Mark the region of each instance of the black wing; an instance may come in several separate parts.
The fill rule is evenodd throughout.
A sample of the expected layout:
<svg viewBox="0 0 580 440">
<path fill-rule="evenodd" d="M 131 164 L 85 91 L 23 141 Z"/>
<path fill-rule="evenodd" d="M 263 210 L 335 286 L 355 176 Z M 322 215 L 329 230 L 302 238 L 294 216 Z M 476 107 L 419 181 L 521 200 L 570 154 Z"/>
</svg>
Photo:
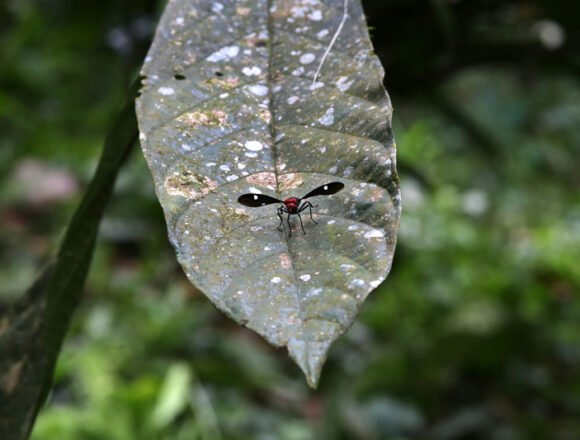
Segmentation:
<svg viewBox="0 0 580 440">
<path fill-rule="evenodd" d="M 259 207 L 271 204 L 278 203 L 283 203 L 282 201 L 273 197 L 265 195 L 259 194 L 248 193 L 248 194 L 241 195 L 238 199 L 239 203 L 245 206 L 252 207 Z"/>
<path fill-rule="evenodd" d="M 331 195 L 336 193 L 343 189 L 345 185 L 340 182 L 331 182 L 314 189 L 304 196 L 302 199 L 306 199 L 314 196 L 325 195 Z"/>
</svg>

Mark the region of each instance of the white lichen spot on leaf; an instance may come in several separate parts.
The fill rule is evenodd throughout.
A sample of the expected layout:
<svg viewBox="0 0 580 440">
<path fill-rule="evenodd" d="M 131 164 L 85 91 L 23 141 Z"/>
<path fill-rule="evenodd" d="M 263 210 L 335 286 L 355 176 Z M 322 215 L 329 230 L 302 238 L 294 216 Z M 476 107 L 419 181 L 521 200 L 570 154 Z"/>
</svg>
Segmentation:
<svg viewBox="0 0 580 440">
<path fill-rule="evenodd" d="M 247 76 L 257 76 L 261 74 L 263 72 L 262 71 L 259 67 L 255 66 L 251 66 L 253 67 L 246 67 L 242 68 L 242 73 Z"/>
<path fill-rule="evenodd" d="M 238 55 L 240 51 L 240 46 L 226 46 L 221 48 L 207 57 L 207 61 L 215 63 L 230 60 L 234 58 Z"/>
<path fill-rule="evenodd" d="M 312 63 L 315 59 L 316 58 L 314 54 L 310 53 L 305 53 L 307 54 L 303 54 L 300 58 L 300 62 L 303 64 L 308 64 Z"/>
<path fill-rule="evenodd" d="M 264 146 L 261 142 L 253 140 L 251 141 L 246 141 L 244 145 L 247 150 L 252 151 L 261 151 L 264 147 Z"/>
<path fill-rule="evenodd" d="M 249 91 L 253 94 L 257 96 L 264 96 L 268 95 L 268 87 L 265 86 L 261 84 L 256 84 L 248 87 Z"/>
<path fill-rule="evenodd" d="M 323 116 L 318 119 L 318 122 L 323 125 L 326 126 L 332 125 L 334 122 L 334 108 L 330 107 L 325 113 Z"/>
</svg>

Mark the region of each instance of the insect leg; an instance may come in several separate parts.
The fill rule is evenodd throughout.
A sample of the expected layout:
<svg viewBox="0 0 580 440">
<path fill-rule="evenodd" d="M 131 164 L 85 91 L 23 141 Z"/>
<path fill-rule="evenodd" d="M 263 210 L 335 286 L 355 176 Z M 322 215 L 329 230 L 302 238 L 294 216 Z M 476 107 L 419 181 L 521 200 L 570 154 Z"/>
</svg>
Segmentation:
<svg viewBox="0 0 580 440">
<path fill-rule="evenodd" d="M 291 214 L 289 212 L 288 214 L 287 221 L 289 229 L 289 237 L 293 236 L 292 235 L 292 231 L 291 229 L 290 218 Z"/>
<path fill-rule="evenodd" d="M 309 208 L 310 217 L 312 221 L 316 224 L 320 223 L 318 222 L 313 219 L 312 212 L 312 208 L 315 208 L 319 206 L 317 205 L 311 205 L 313 204 L 309 201 L 305 201 L 303 206 L 300 208 L 299 212 L 301 212 L 307 208 Z"/>
<path fill-rule="evenodd" d="M 309 211 L 311 220 L 316 224 L 320 223 L 316 221 L 313 218 L 312 213 L 312 209 L 313 207 L 317 207 L 318 205 L 313 206 L 311 205 L 309 206 L 310 210 Z"/>
<path fill-rule="evenodd" d="M 277 214 L 279 218 L 280 222 L 277 228 L 280 231 L 282 231 L 283 223 L 283 212 L 282 207 L 279 207 L 277 210 Z"/>
<path fill-rule="evenodd" d="M 301 217 L 299 213 L 297 213 L 303 233 L 306 234 L 306 231 L 305 231 Z"/>
</svg>

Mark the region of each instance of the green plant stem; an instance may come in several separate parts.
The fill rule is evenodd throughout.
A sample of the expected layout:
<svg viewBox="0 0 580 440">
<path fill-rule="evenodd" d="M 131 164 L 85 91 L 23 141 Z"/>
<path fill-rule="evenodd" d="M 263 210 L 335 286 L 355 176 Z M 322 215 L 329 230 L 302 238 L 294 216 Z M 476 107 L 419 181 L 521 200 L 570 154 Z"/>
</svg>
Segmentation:
<svg viewBox="0 0 580 440">
<path fill-rule="evenodd" d="M 21 301 L 11 306 L 0 319 L 0 439 L 23 440 L 28 438 L 39 410 L 45 401 L 51 387 L 55 365 L 73 315 L 82 297 L 84 283 L 91 261 L 100 223 L 113 191 L 116 178 L 137 139 L 138 133 L 134 109 L 135 84 L 128 103 L 120 113 L 108 134 L 98 166 L 80 204 L 70 222 L 56 258 L 43 272 Z"/>
</svg>

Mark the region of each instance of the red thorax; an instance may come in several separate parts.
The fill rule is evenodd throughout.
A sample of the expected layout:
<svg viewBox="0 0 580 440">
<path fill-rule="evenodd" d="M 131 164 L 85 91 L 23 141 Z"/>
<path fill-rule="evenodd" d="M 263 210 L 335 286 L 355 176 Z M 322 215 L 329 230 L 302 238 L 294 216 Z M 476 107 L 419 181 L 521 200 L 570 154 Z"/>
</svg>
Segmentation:
<svg viewBox="0 0 580 440">
<path fill-rule="evenodd" d="M 291 197 L 286 199 L 283 202 L 285 206 L 288 211 L 288 213 L 293 214 L 298 212 L 299 205 L 301 200 L 295 197 Z"/>
</svg>

